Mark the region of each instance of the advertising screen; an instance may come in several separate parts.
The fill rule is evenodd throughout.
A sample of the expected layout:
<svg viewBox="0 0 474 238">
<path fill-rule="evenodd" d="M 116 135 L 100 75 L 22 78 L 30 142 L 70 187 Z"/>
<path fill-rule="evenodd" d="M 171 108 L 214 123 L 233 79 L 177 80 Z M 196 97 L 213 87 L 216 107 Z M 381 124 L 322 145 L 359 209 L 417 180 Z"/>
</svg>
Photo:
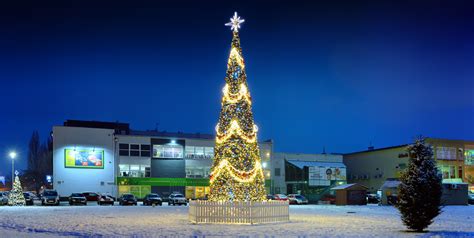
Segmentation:
<svg viewBox="0 0 474 238">
<path fill-rule="evenodd" d="M 333 181 L 346 180 L 346 168 L 342 167 L 338 168 L 332 167 L 325 167 L 321 166 L 319 167 L 308 167 L 308 172 L 309 180 L 308 182 L 310 186 L 328 186 L 332 183 L 330 182 Z"/>
<path fill-rule="evenodd" d="M 104 150 L 82 149 L 65 149 L 65 168 L 79 168 L 100 169 L 104 169 Z"/>
</svg>

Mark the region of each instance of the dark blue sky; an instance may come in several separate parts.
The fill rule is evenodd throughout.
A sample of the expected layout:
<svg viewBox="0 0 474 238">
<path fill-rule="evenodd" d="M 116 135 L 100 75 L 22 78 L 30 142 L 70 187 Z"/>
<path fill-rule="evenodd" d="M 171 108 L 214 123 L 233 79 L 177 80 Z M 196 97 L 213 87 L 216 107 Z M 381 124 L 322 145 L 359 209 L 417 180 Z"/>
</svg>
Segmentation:
<svg viewBox="0 0 474 238">
<path fill-rule="evenodd" d="M 365 149 L 371 142 L 376 148 L 410 142 L 417 133 L 432 137 L 474 140 L 474 3 L 469 1 L 273 1 L 261 2 L 249 1 L 191 2 L 157 3 L 153 1 L 101 1 L 100 6 L 92 1 L 32 2 L 18 2 L 14 5 L 0 4 L 0 119 L 0 175 L 9 175 L 10 163 L 6 155 L 9 149 L 18 149 L 23 165 L 26 158 L 27 144 L 33 130 L 38 130 L 43 139 L 48 135 L 53 125 L 60 125 L 66 119 L 113 121 L 129 122 L 134 129 L 154 129 L 157 122 L 160 130 L 211 133 L 217 122 L 232 32 L 224 25 L 236 10 L 246 21 L 242 26 L 241 37 L 250 90 L 253 97 L 255 119 L 260 129 L 259 139 L 275 139 L 275 151 L 289 152 L 320 153 L 324 145 L 328 152 L 349 152 Z"/>
</svg>

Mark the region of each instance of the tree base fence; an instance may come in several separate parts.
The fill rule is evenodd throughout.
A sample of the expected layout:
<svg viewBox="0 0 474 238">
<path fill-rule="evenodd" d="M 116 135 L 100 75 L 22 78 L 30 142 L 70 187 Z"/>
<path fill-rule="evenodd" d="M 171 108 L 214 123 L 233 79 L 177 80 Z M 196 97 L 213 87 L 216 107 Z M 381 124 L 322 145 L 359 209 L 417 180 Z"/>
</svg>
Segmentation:
<svg viewBox="0 0 474 238">
<path fill-rule="evenodd" d="M 211 201 L 197 200 L 193 200 L 189 202 L 189 218 L 190 222 L 195 224 L 204 223 L 216 223 L 239 224 L 255 224 L 264 223 L 285 222 L 289 222 L 289 205 L 288 201 L 272 201 L 250 202 Z"/>
</svg>

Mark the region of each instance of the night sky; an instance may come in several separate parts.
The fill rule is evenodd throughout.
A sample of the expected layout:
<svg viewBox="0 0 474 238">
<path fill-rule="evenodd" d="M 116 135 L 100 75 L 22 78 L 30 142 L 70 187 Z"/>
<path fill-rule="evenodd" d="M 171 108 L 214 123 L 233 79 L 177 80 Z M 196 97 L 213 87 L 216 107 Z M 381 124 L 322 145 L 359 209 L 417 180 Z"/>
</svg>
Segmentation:
<svg viewBox="0 0 474 238">
<path fill-rule="evenodd" d="M 229 28 L 224 25 L 236 10 L 245 20 L 240 33 L 250 90 L 253 98 L 253 109 L 261 140 L 273 138 L 276 152 L 320 153 L 325 145 L 327 152 L 342 153 L 363 150 L 372 143 L 376 148 L 408 143 L 417 135 L 422 134 L 429 137 L 474 140 L 474 1 L 426 1 L 289 1 L 285 2 L 225 1 L 214 3 L 175 1 L 160 3 L 153 1 L 99 1 L 68 1 L 54 2 L 42 1 L 26 2 L 18 1 L 13 5 L 0 4 L 0 174 L 9 176 L 11 167 L 7 154 L 10 149 L 19 150 L 20 169 L 26 165 L 27 144 L 33 130 L 38 130 L 44 141 L 53 127 L 68 119 L 129 122 L 134 130 L 156 129 L 170 131 L 213 133 L 218 119 L 221 95 L 232 34 Z"/>
</svg>

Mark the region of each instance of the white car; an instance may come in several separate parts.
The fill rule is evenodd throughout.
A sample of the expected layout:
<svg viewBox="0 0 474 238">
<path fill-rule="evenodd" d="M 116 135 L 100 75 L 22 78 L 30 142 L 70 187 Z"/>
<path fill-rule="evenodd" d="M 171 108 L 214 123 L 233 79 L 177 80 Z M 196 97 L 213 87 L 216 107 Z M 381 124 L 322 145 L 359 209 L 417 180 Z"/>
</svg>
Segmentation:
<svg viewBox="0 0 474 238">
<path fill-rule="evenodd" d="M 176 204 L 180 205 L 182 204 L 187 205 L 187 200 L 184 195 L 180 194 L 172 194 L 169 196 L 168 205 L 176 205 Z"/>
<path fill-rule="evenodd" d="M 42 193 L 41 197 L 41 201 L 43 206 L 46 205 L 53 205 L 58 206 L 60 202 L 59 199 L 59 195 L 56 190 L 46 190 Z"/>
</svg>

